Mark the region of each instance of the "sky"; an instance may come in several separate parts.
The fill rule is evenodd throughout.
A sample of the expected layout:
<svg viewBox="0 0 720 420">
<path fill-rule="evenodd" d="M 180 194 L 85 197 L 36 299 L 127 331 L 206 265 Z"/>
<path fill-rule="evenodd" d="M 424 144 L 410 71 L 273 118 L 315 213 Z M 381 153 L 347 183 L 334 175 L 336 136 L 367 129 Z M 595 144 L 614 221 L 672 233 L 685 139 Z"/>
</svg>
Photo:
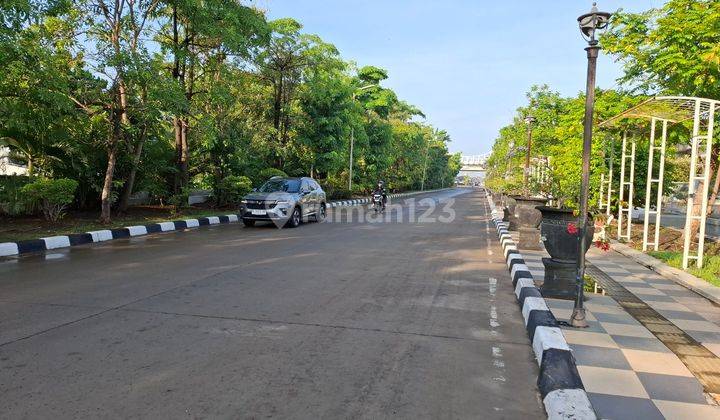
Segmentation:
<svg viewBox="0 0 720 420">
<path fill-rule="evenodd" d="M 587 45 L 581 36 L 577 24 L 577 17 L 590 10 L 592 2 L 583 0 L 354 0 L 258 0 L 252 3 L 266 10 L 269 19 L 291 17 L 303 24 L 305 32 L 319 35 L 325 41 L 335 45 L 344 59 L 356 62 L 358 66 L 373 65 L 388 70 L 389 78 L 382 85 L 393 89 L 401 99 L 418 107 L 426 114 L 428 123 L 449 133 L 452 139 L 449 151 L 472 155 L 489 152 L 500 128 L 510 123 L 517 107 L 526 104 L 525 92 L 534 84 L 546 84 L 565 95 L 574 95 L 584 90 L 587 63 L 584 49 Z M 602 54 L 598 63 L 598 87 L 615 88 L 623 66 Z M 600 0 L 597 5 L 601 10 L 612 12 L 620 8 L 631 11 L 640 11 L 663 5 L 662 0 Z"/>
</svg>

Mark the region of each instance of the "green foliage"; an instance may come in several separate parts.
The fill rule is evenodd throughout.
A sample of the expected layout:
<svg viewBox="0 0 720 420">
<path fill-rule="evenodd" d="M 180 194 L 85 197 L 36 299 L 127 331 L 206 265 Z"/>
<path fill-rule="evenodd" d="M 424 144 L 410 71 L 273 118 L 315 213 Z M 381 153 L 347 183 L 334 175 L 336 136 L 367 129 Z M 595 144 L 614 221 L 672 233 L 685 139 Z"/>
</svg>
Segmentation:
<svg viewBox="0 0 720 420">
<path fill-rule="evenodd" d="M 381 86 L 388 77 L 387 70 L 373 66 L 359 68 L 342 58 L 335 46 L 304 30 L 301 23 L 289 18 L 267 22 L 264 13 L 249 2 L 212 0 L 110 2 L 97 0 L 10 0 L 0 3 L 0 135 L 0 145 L 10 147 L 14 156 L 27 163 L 32 173 L 50 178 L 72 178 L 78 181 L 75 206 L 85 209 L 102 209 L 101 217 L 107 224 L 112 206 L 122 214 L 131 194 L 145 190 L 159 203 L 186 207 L 188 188 L 211 188 L 219 193 L 235 177 L 248 176 L 256 187 L 273 175 L 313 176 L 325 185 L 341 189 L 349 183 L 350 141 L 353 137 L 353 187 L 356 194 L 366 193 L 378 179 L 386 179 L 391 189 L 417 188 L 438 186 L 451 184 L 460 164 L 447 150 L 448 137 L 427 124 L 412 120 L 424 116 L 421 110 L 399 99 L 393 90 Z"/>
<path fill-rule="evenodd" d="M 71 179 L 62 178 L 60 179 L 39 179 L 23 186 L 21 191 L 28 202 L 34 203 L 38 203 L 46 220 L 55 222 L 63 216 L 65 208 L 73 201 L 75 192 L 78 186 L 78 182 Z"/>
<path fill-rule="evenodd" d="M 688 272 L 716 286 L 720 286 L 720 256 L 716 255 L 705 255 L 703 268 L 689 267 Z M 678 268 L 682 269 L 682 261 L 683 257 L 681 252 L 673 251 L 649 251 L 650 255 L 663 261 L 669 265 Z"/>
<path fill-rule="evenodd" d="M 326 194 L 328 200 L 337 200 L 348 199 L 352 198 L 353 194 L 349 189 L 341 187 L 337 187 L 330 185 L 323 185 L 322 187 Z"/>
<path fill-rule="evenodd" d="M 603 47 L 624 63 L 625 71 L 622 81 L 644 92 L 664 92 L 672 94 L 717 98 L 720 71 L 720 2 L 704 0 L 669 0 L 661 8 L 654 8 L 642 13 L 629 13 L 621 10 L 613 15 L 611 30 L 601 39 Z"/>
<path fill-rule="evenodd" d="M 15 215 L 23 214 L 26 210 L 22 192 L 22 188 L 30 181 L 30 177 L 11 175 L 9 176 L 0 176 L 0 213 L 4 213 L 12 216 Z"/>
<path fill-rule="evenodd" d="M 251 191 L 252 187 L 252 182 L 248 177 L 242 176 L 228 176 L 219 182 L 214 192 L 215 199 L 218 206 L 223 207 L 229 205 L 238 205 L 243 197 Z"/>
</svg>

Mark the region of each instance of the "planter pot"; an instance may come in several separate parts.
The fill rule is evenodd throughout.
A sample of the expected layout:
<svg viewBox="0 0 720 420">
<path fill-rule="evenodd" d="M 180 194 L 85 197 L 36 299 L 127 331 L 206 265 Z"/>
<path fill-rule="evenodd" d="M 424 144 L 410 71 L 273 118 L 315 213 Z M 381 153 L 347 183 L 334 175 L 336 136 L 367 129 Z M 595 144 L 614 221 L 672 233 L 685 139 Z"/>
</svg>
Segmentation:
<svg viewBox="0 0 720 420">
<path fill-rule="evenodd" d="M 541 294 L 545 297 L 565 299 L 571 300 L 575 298 L 577 283 L 576 263 L 579 255 L 579 246 L 577 234 L 570 234 L 567 230 L 568 224 L 572 222 L 578 225 L 578 220 L 571 210 L 564 210 L 550 207 L 540 206 L 536 209 L 542 214 L 541 233 L 546 250 L 552 258 L 543 258 L 542 261 L 545 268 L 545 279 L 541 289 Z M 589 247 L 593 237 L 594 227 L 590 224 L 585 234 L 586 251 Z"/>
<path fill-rule="evenodd" d="M 514 197 L 516 202 L 514 215 L 518 225 L 519 236 L 518 247 L 521 249 L 538 250 L 542 249 L 538 227 L 542 219 L 542 214 L 535 207 L 544 205 L 547 201 L 544 197 Z"/>
<path fill-rule="evenodd" d="M 577 261 L 579 250 L 577 238 L 577 234 L 571 234 L 567 232 L 567 225 L 571 222 L 578 226 L 578 218 L 574 216 L 572 210 L 566 210 L 544 206 L 540 206 L 536 209 L 539 210 L 542 216 L 540 227 L 541 233 L 546 250 L 555 261 L 572 262 Z M 593 224 L 589 224 L 588 229 L 585 234 L 586 250 L 588 249 L 592 241 L 594 230 Z"/>
<path fill-rule="evenodd" d="M 519 227 L 530 228 L 536 229 L 540 225 L 543 215 L 536 207 L 546 205 L 547 199 L 540 197 L 522 197 L 516 196 L 515 199 L 514 215 L 517 220 Z"/>
<path fill-rule="evenodd" d="M 507 217 L 506 217 L 509 224 L 508 229 L 511 230 L 516 231 L 518 227 L 518 221 L 515 215 L 516 200 L 514 196 L 504 195 L 504 202 L 506 210 Z"/>
</svg>

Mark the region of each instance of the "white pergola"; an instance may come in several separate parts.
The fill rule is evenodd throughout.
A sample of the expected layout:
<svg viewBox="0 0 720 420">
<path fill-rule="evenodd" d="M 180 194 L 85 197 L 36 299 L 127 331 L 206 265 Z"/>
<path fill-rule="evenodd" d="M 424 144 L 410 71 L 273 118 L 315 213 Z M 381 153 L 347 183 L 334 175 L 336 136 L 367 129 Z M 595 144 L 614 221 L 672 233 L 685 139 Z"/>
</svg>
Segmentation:
<svg viewBox="0 0 720 420">
<path fill-rule="evenodd" d="M 706 98 L 671 96 L 661 96 L 647 100 L 600 124 L 600 128 L 624 128 L 628 119 L 641 119 L 650 121 L 650 127 L 645 205 L 644 209 L 643 250 L 651 248 L 658 251 L 662 204 L 666 145 L 668 129 L 674 125 L 692 121 L 691 148 L 691 157 L 688 181 L 688 195 L 685 226 L 683 261 L 683 268 L 688 268 L 690 260 L 695 260 L 697 266 L 702 268 L 704 248 L 709 186 L 711 175 L 710 171 L 712 143 L 716 112 L 720 111 L 720 102 Z M 631 136 L 629 146 L 627 132 L 623 130 L 621 165 L 618 198 L 618 239 L 631 240 L 631 221 L 633 204 L 636 138 Z M 698 247 L 692 250 L 691 228 L 694 221 L 699 221 Z M 700 214 L 693 214 L 694 199 L 696 194 L 702 196 Z M 650 236 L 649 227 L 652 216 L 656 227 Z M 609 174 L 609 191 L 612 191 L 612 170 Z M 698 181 L 703 188 L 698 191 Z M 654 210 L 651 210 L 651 203 L 655 203 Z M 623 200 L 627 191 L 627 201 Z M 608 212 L 610 198 L 607 202 Z"/>
</svg>

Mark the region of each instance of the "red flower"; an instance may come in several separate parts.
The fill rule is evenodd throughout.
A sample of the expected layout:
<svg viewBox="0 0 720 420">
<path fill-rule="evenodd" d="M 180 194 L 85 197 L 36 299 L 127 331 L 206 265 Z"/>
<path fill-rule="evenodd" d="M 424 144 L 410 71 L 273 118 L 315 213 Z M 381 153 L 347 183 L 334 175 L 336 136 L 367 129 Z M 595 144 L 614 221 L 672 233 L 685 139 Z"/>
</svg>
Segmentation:
<svg viewBox="0 0 720 420">
<path fill-rule="evenodd" d="M 604 251 L 608 251 L 610 249 L 610 245 L 608 241 L 602 240 L 599 240 L 595 241 L 595 246 L 600 249 Z"/>
<path fill-rule="evenodd" d="M 575 224 L 571 222 L 572 223 L 568 223 L 567 228 L 567 232 L 572 235 L 573 235 L 577 234 L 579 230 Z"/>
</svg>

